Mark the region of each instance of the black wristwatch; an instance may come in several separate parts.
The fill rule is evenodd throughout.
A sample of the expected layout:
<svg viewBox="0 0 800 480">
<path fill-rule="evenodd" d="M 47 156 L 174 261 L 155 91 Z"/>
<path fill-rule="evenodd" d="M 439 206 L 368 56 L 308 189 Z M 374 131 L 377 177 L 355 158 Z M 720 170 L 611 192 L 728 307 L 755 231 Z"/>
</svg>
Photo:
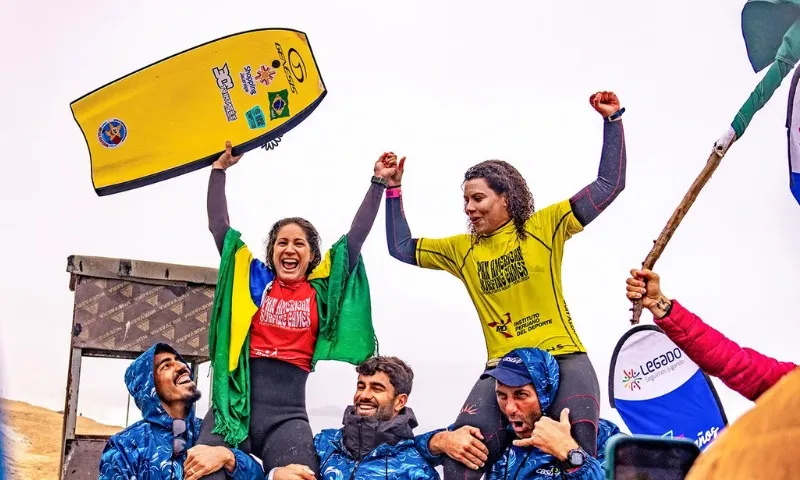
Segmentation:
<svg viewBox="0 0 800 480">
<path fill-rule="evenodd" d="M 388 185 L 388 181 L 386 179 L 374 175 L 371 180 L 372 184 L 373 183 L 379 184 L 385 187 L 389 186 Z"/>
<path fill-rule="evenodd" d="M 576 469 L 582 467 L 586 461 L 587 455 L 581 448 L 576 448 L 578 449 L 573 449 L 568 452 L 566 460 L 563 462 L 566 470 Z"/>
</svg>

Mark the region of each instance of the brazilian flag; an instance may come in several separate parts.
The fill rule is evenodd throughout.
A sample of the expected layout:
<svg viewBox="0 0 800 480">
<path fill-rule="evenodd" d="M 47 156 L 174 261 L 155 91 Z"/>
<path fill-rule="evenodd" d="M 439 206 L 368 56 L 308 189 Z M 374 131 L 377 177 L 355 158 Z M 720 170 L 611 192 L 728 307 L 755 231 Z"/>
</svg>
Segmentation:
<svg viewBox="0 0 800 480">
<path fill-rule="evenodd" d="M 213 433 L 221 434 L 229 445 L 237 446 L 247 437 L 250 420 L 249 333 L 252 318 L 258 310 L 263 293 L 274 278 L 274 273 L 262 262 L 255 258 L 242 240 L 239 232 L 231 228 L 226 235 L 221 258 L 209 332 L 209 344 L 213 373 L 212 385 L 215 426 Z M 349 270 L 347 236 L 342 236 L 328 251 L 319 266 L 307 277 L 316 293 L 319 323 L 319 333 L 312 361 L 312 370 L 319 360 L 336 360 L 358 365 L 376 353 L 376 339 L 372 322 L 369 286 L 365 268 L 361 256 L 353 272 Z"/>
</svg>

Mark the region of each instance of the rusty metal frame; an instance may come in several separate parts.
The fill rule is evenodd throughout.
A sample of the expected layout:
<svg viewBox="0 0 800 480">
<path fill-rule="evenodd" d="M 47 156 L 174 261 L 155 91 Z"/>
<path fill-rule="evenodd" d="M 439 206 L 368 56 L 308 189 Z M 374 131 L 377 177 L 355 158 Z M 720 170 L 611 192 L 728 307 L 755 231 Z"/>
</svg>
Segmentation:
<svg viewBox="0 0 800 480">
<path fill-rule="evenodd" d="M 99 454 L 107 440 L 108 436 L 76 435 L 78 400 L 83 357 L 134 359 L 155 342 L 170 343 L 190 364 L 196 379 L 200 363 L 207 361 L 207 324 L 217 278 L 217 269 L 202 267 L 134 260 L 72 255 L 67 258 L 67 271 L 70 275 L 69 288 L 75 293 L 65 400 L 59 480 L 97 479 Z M 79 290 L 90 281 L 95 289 L 112 285 L 116 292 L 101 291 L 87 301 L 80 299 Z M 122 335 L 125 339 L 132 330 L 139 336 L 134 342 L 118 344 L 115 339 Z M 140 302 L 148 311 L 133 320 L 125 312 L 141 310 Z M 100 304 L 111 305 L 114 315 L 99 314 Z M 92 335 L 102 339 L 111 338 L 103 343 L 90 338 L 85 323 L 92 323 Z M 196 307 L 184 315 L 184 303 L 192 303 Z M 175 339 L 181 329 L 190 328 L 189 334 Z M 134 296 L 135 290 L 149 288 L 140 298 Z M 176 343 L 164 335 L 171 331 Z M 167 303 L 159 305 L 161 297 L 169 299 Z M 116 291 L 122 291 L 126 298 L 120 298 Z"/>
</svg>

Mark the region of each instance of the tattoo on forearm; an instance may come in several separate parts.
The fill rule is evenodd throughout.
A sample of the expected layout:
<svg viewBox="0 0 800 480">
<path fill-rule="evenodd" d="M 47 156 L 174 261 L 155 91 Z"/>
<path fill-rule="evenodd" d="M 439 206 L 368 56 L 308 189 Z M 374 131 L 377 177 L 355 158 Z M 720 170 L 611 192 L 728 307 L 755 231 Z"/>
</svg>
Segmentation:
<svg viewBox="0 0 800 480">
<path fill-rule="evenodd" d="M 659 318 L 663 318 L 668 312 L 671 306 L 671 302 L 667 298 L 662 295 L 656 302 L 654 307 L 656 311 L 657 310 L 659 314 L 656 316 Z"/>
</svg>

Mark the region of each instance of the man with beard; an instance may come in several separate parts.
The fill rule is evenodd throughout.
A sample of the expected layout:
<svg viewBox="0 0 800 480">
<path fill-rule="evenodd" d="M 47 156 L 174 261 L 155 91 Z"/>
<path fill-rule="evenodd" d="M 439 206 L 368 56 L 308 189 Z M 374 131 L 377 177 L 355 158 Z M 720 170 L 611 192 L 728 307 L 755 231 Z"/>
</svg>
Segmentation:
<svg viewBox="0 0 800 480">
<path fill-rule="evenodd" d="M 230 478 L 237 480 L 259 480 L 264 478 L 263 470 L 254 459 L 240 451 L 222 447 L 194 446 L 200 430 L 201 419 L 195 417 L 194 404 L 201 396 L 191 375 L 191 370 L 183 358 L 169 345 L 160 343 L 154 345 L 140 355 L 126 370 L 125 381 L 129 391 L 144 418 L 111 437 L 107 443 L 101 456 L 99 480 L 195 480 L 224 468 Z"/>
<path fill-rule="evenodd" d="M 413 411 L 406 406 L 413 382 L 413 372 L 407 364 L 395 357 L 376 356 L 357 366 L 358 382 L 352 405 L 344 411 L 343 428 L 323 430 L 313 439 L 320 462 L 320 480 L 334 480 L 355 478 L 364 479 L 385 479 L 410 480 L 439 479 L 439 475 L 415 448 L 413 430 L 418 425 Z M 318 477 L 305 465 L 289 465 L 273 469 L 269 474 L 269 480 L 313 480 Z"/>
<path fill-rule="evenodd" d="M 497 366 L 485 371 L 482 378 L 494 377 L 497 402 L 509 429 L 517 438 L 492 465 L 487 478 L 491 480 L 511 479 L 522 480 L 541 480 L 557 477 L 576 480 L 601 480 L 606 477 L 604 472 L 606 443 L 611 436 L 619 433 L 618 426 L 601 418 L 597 427 L 597 458 L 593 457 L 582 450 L 572 435 L 568 408 L 554 414 L 559 415 L 557 421 L 547 416 L 558 390 L 560 376 L 559 365 L 550 353 L 534 348 L 515 349 L 504 356 Z M 418 438 L 417 447 L 426 459 L 438 465 L 446 455 L 474 470 L 483 467 L 488 459 L 479 429 L 469 426 L 451 431 L 452 426 L 447 430 L 430 432 Z M 467 405 L 464 409 L 473 410 L 491 407 Z"/>
</svg>

